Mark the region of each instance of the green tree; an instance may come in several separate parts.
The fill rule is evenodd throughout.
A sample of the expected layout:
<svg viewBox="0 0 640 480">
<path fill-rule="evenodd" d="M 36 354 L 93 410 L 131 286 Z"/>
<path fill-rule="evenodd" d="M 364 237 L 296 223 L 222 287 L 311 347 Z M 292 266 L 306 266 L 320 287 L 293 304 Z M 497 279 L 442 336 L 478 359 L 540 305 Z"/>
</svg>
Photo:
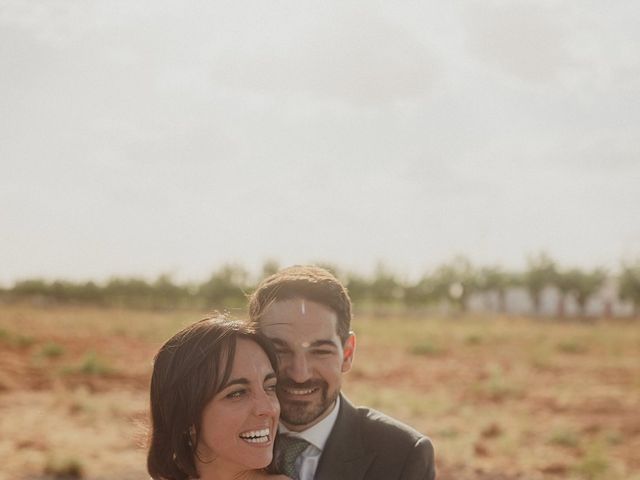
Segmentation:
<svg viewBox="0 0 640 480">
<path fill-rule="evenodd" d="M 115 277 L 110 279 L 103 289 L 104 291 L 105 300 L 112 305 L 142 308 L 148 308 L 152 306 L 153 294 L 153 288 L 148 282 L 140 278 L 121 278 Z"/>
<path fill-rule="evenodd" d="M 404 292 L 401 284 L 393 273 L 382 264 L 378 264 L 372 281 L 370 284 L 370 293 L 373 300 L 380 303 L 387 303 L 399 300 L 402 300 L 403 294 Z"/>
<path fill-rule="evenodd" d="M 30 280 L 17 281 L 12 289 L 13 294 L 18 297 L 24 297 L 47 296 L 49 292 L 49 287 L 46 281 L 39 279 L 28 279 Z"/>
<path fill-rule="evenodd" d="M 153 295 L 153 306 L 157 308 L 175 308 L 189 302 L 191 296 L 188 288 L 175 284 L 169 274 L 161 274 L 152 285 Z"/>
<path fill-rule="evenodd" d="M 558 291 L 557 316 L 562 319 L 566 313 L 566 303 L 568 298 L 575 289 L 576 279 L 575 275 L 576 269 L 570 270 L 562 270 L 556 269 L 552 283 Z"/>
<path fill-rule="evenodd" d="M 634 309 L 634 314 L 636 317 L 640 316 L 640 260 L 632 264 L 624 264 L 621 272 L 619 276 L 619 296 L 622 300 L 631 302 Z"/>
<path fill-rule="evenodd" d="M 97 304 L 104 304 L 105 301 L 103 288 L 99 286 L 92 281 L 89 281 L 77 286 L 75 295 L 74 296 L 76 299 L 84 303 Z"/>
<path fill-rule="evenodd" d="M 348 291 L 350 297 L 354 303 L 365 301 L 371 299 L 371 283 L 367 278 L 359 274 L 351 272 L 346 275 L 345 285 Z"/>
<path fill-rule="evenodd" d="M 413 306 L 422 305 L 426 305 L 436 301 L 437 299 L 437 287 L 432 276 L 425 274 L 414 284 L 405 286 L 404 291 L 404 299 L 407 304 Z"/>
<path fill-rule="evenodd" d="M 468 307 L 468 300 L 472 293 L 478 289 L 478 277 L 470 261 L 466 257 L 460 256 L 456 256 L 449 262 L 442 265 L 436 269 L 432 276 L 433 286 L 433 297 L 439 299 L 445 299 L 461 311 L 466 311 Z"/>
<path fill-rule="evenodd" d="M 278 272 L 280 268 L 279 262 L 273 259 L 269 259 L 264 262 L 262 266 L 261 279 L 264 279 Z"/>
<path fill-rule="evenodd" d="M 541 295 L 546 286 L 553 285 L 556 278 L 556 268 L 555 263 L 550 256 L 543 252 L 529 257 L 527 261 L 527 268 L 522 277 L 523 283 L 529 294 L 533 304 L 535 313 L 539 315 L 541 307 Z"/>
<path fill-rule="evenodd" d="M 248 272 L 241 266 L 234 264 L 226 264 L 212 274 L 208 281 L 199 286 L 198 296 L 203 299 L 207 306 L 213 306 L 220 307 L 229 306 L 238 307 L 244 305 L 246 297 L 245 293 L 248 289 Z"/>
<path fill-rule="evenodd" d="M 507 272 L 498 266 L 487 266 L 489 267 L 484 267 L 479 270 L 477 280 L 477 289 L 485 293 L 495 292 L 498 299 L 498 312 L 503 314 L 506 310 L 506 296 L 508 288 L 514 284 L 514 278 L 511 273 Z"/>
<path fill-rule="evenodd" d="M 586 313 L 586 306 L 590 298 L 601 289 L 606 277 L 606 273 L 603 269 L 597 268 L 587 272 L 577 269 L 573 269 L 568 273 L 571 280 L 571 290 L 578 304 L 580 315 L 584 317 Z"/>
</svg>

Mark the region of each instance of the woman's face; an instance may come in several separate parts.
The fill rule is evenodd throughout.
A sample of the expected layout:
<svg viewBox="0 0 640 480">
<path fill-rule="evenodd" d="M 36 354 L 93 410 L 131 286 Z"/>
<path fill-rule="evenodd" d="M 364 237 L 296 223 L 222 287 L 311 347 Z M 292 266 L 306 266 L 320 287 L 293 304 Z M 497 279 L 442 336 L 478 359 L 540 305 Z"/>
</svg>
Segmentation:
<svg viewBox="0 0 640 480">
<path fill-rule="evenodd" d="M 266 354 L 257 343 L 246 339 L 238 339 L 230 377 L 227 383 L 204 408 L 203 412 L 196 464 L 201 475 L 208 469 L 214 470 L 218 473 L 262 468 L 271 463 L 274 437 L 276 433 L 280 408 L 275 392 L 276 388 L 276 375 Z"/>
</svg>

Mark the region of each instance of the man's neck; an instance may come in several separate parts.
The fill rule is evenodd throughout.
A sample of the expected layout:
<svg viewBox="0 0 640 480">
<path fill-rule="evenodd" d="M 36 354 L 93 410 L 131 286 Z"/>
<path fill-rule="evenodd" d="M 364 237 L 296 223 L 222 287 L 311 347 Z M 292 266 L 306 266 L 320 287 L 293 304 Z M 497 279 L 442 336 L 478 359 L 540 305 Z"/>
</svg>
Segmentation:
<svg viewBox="0 0 640 480">
<path fill-rule="evenodd" d="M 332 430 L 338 415 L 340 407 L 340 398 L 339 396 L 333 406 L 322 419 L 303 429 L 292 430 L 288 428 L 286 424 L 281 424 L 281 432 L 286 433 L 294 433 L 298 436 L 306 440 L 313 445 L 322 450 Z"/>
<path fill-rule="evenodd" d="M 337 399 L 319 416 L 310 423 L 303 425 L 288 424 L 288 423 L 281 419 L 280 424 L 286 428 L 290 432 L 301 433 L 306 431 L 320 423 L 331 414 L 335 408 L 337 403 Z"/>
</svg>

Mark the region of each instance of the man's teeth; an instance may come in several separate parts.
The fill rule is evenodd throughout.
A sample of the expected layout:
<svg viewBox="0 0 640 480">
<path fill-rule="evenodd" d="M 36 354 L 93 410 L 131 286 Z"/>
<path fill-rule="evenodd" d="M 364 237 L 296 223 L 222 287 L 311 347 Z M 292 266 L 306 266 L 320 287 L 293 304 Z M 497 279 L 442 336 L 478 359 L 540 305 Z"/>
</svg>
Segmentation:
<svg viewBox="0 0 640 480">
<path fill-rule="evenodd" d="M 240 438 L 248 442 L 253 443 L 264 443 L 269 441 L 269 434 L 270 430 L 267 428 L 264 429 L 245 432 L 240 434 Z"/>
<path fill-rule="evenodd" d="M 318 389 L 314 387 L 315 388 L 305 389 L 300 389 L 286 388 L 285 391 L 290 394 L 295 395 L 306 395 L 312 393 Z"/>
</svg>

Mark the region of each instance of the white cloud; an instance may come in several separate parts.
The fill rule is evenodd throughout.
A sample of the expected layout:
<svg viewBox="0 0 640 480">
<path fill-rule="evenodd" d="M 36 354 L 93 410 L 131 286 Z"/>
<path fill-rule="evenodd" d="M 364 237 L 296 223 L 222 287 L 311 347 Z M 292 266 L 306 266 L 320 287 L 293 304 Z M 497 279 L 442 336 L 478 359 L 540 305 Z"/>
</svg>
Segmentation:
<svg viewBox="0 0 640 480">
<path fill-rule="evenodd" d="M 551 8 L 542 4 L 504 3 L 475 4 L 468 10 L 465 19 L 468 30 L 467 44 L 469 49 L 482 59 L 505 72 L 525 81 L 535 83 L 556 82 L 564 70 L 571 67 L 575 63 L 567 48 L 567 38 L 569 34 L 558 13 L 558 8 Z"/>
<path fill-rule="evenodd" d="M 637 244 L 640 194 L 634 183 L 638 175 L 638 44 L 636 3 L 559 5 L 555 2 L 455 2 L 437 6 L 408 1 L 401 4 L 258 2 L 199 2 L 187 8 L 179 2 L 33 2 L 4 2 L 0 7 L 0 109 L 12 114 L 0 116 L 0 201 L 13 207 L 2 211 L 0 249 L 4 280 L 34 274 L 102 277 L 115 273 L 154 274 L 171 269 L 186 278 L 204 276 L 218 263 L 232 259 L 253 267 L 269 256 L 287 263 L 320 259 L 367 271 L 378 259 L 411 274 L 461 252 L 479 261 L 520 262 L 526 253 L 544 248 L 564 261 L 585 265 L 615 259 Z"/>
<path fill-rule="evenodd" d="M 297 32 L 284 47 L 280 43 L 267 38 L 258 45 L 253 45 L 250 53 L 240 51 L 240 56 L 227 51 L 212 61 L 213 79 L 238 88 L 285 95 L 300 92 L 325 99 L 330 98 L 357 104 L 377 104 L 423 96 L 429 93 L 434 80 L 438 75 L 439 66 L 430 51 L 408 33 L 390 23 L 369 8 L 344 10 L 340 6 L 336 15 L 334 4 L 331 10 L 325 11 L 312 21 L 308 22 L 308 29 L 303 32 Z"/>
</svg>

